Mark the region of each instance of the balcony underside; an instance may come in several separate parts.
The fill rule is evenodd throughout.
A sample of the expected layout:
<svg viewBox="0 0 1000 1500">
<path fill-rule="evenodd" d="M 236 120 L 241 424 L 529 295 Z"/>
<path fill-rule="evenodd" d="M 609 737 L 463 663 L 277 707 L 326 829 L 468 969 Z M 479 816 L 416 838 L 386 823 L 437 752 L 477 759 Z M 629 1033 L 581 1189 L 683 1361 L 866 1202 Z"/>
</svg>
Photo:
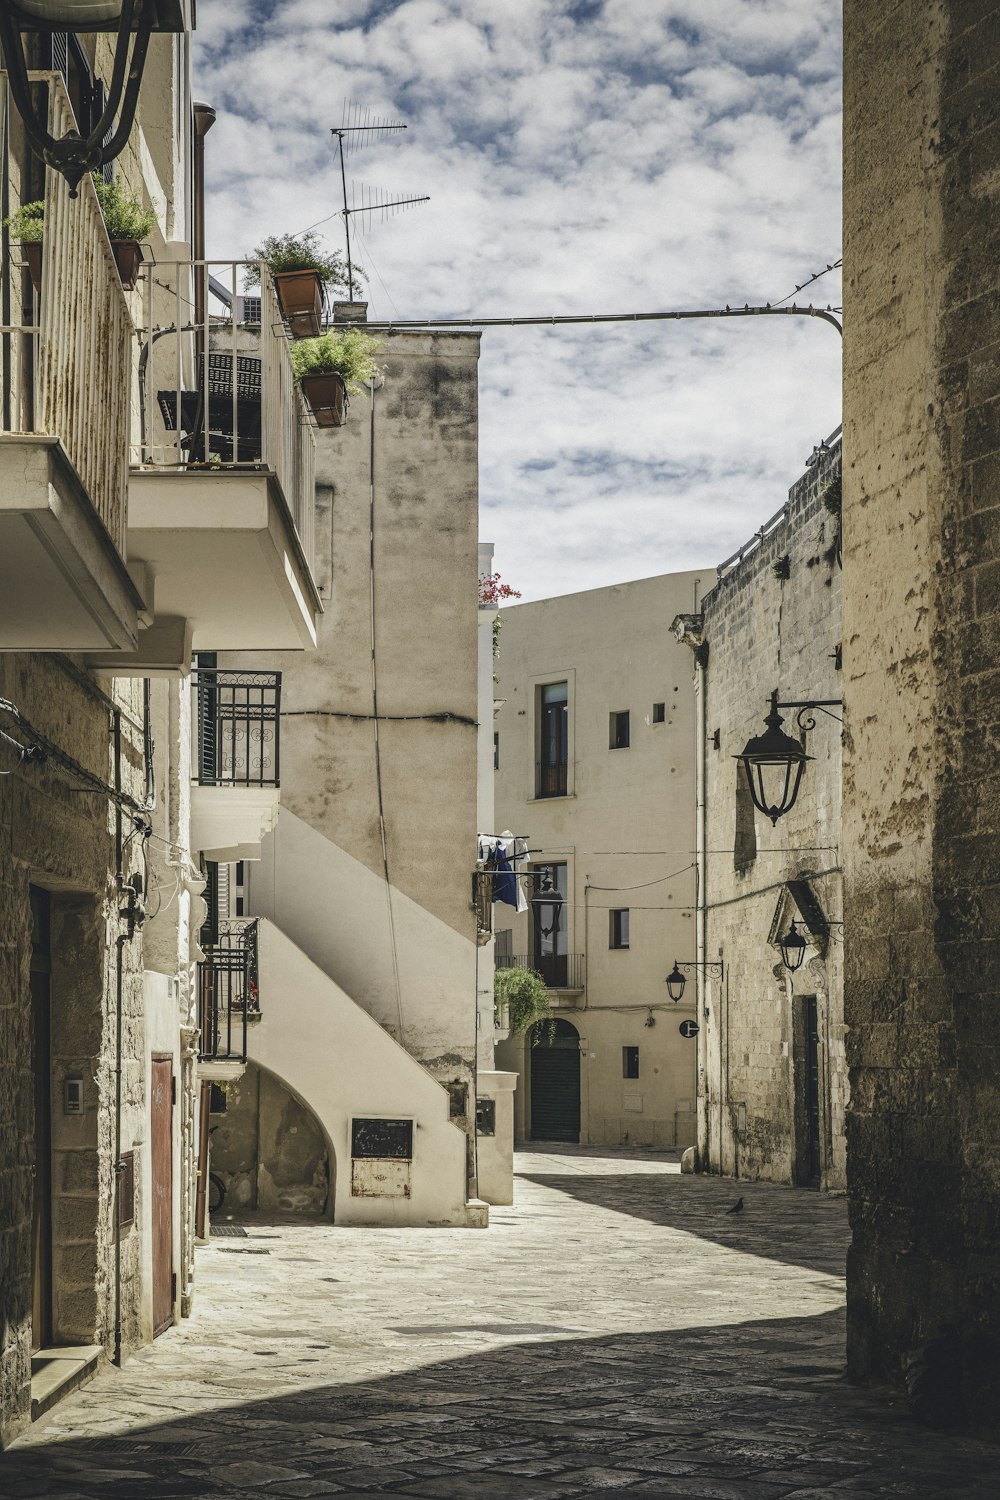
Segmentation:
<svg viewBox="0 0 1000 1500">
<path fill-rule="evenodd" d="M 0 649 L 52 651 L 130 650 L 135 647 L 143 601 L 58 438 L 42 435 L 0 434 Z"/>
<path fill-rule="evenodd" d="M 316 645 L 316 621 L 322 607 L 298 537 L 273 473 L 261 466 L 212 472 L 132 470 L 129 485 L 128 542 L 130 563 L 142 563 L 153 580 L 155 617 L 186 617 L 192 628 L 193 650 L 302 649 Z"/>
<path fill-rule="evenodd" d="M 213 861 L 224 863 L 261 859 L 261 840 L 273 830 L 277 819 L 280 794 L 276 787 L 210 786 L 198 784 L 191 787 L 191 846 Z"/>
</svg>

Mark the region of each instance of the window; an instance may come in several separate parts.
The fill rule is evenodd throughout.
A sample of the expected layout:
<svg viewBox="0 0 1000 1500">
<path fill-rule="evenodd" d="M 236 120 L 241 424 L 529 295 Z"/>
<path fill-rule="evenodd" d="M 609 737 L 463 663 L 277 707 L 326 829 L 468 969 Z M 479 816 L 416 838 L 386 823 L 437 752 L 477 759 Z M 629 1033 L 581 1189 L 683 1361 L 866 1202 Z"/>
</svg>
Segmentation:
<svg viewBox="0 0 1000 1500">
<path fill-rule="evenodd" d="M 610 927 L 609 948 L 614 949 L 628 949 L 630 945 L 629 938 L 629 909 L 612 909 L 609 914 L 610 918 Z"/>
<path fill-rule="evenodd" d="M 629 711 L 617 711 L 610 714 L 610 726 L 609 747 L 613 749 L 628 748 L 630 743 L 630 716 Z"/>
<path fill-rule="evenodd" d="M 122 1164 L 119 1187 L 119 1202 L 120 1206 L 119 1227 L 122 1232 L 131 1227 L 134 1221 L 135 1195 L 135 1151 L 122 1152 L 121 1160 Z"/>
<path fill-rule="evenodd" d="M 652 724 L 660 724 L 665 722 L 665 702 L 658 702 L 653 704 L 652 719 Z"/>
<path fill-rule="evenodd" d="M 734 868 L 737 873 L 744 873 L 752 866 L 756 858 L 757 848 L 754 809 L 746 776 L 742 765 L 736 764 L 736 774 L 734 849 Z"/>
<path fill-rule="evenodd" d="M 494 732 L 493 742 L 493 764 L 494 770 L 498 770 L 500 766 L 499 749 L 500 739 L 499 732 Z"/>
<path fill-rule="evenodd" d="M 536 797 L 566 796 L 567 792 L 568 740 L 568 683 L 563 681 L 542 686 L 539 695 L 539 749 L 536 788 Z"/>
<path fill-rule="evenodd" d="M 623 1060 L 623 1079 L 639 1079 L 639 1046 L 624 1046 L 622 1050 Z"/>
<path fill-rule="evenodd" d="M 476 1129 L 478 1135 L 487 1136 L 496 1136 L 496 1101 L 492 1098 L 479 1098 L 476 1104 Z"/>
<path fill-rule="evenodd" d="M 568 982 L 567 881 L 567 865 L 561 863 L 532 866 L 531 920 L 532 936 L 532 965 L 550 988 L 565 988 Z"/>
</svg>

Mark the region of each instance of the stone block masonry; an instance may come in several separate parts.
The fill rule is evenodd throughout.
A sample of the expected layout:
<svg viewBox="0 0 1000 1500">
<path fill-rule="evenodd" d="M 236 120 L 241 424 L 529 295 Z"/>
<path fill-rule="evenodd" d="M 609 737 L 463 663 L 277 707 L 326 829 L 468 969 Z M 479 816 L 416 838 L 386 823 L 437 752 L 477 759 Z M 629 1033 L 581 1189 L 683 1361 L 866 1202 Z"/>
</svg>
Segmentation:
<svg viewBox="0 0 1000 1500">
<path fill-rule="evenodd" d="M 852 1245 L 849 1257 L 849 1367 L 856 1379 L 900 1385 L 927 1419 L 996 1430 L 1000 1423 L 1000 1161 L 994 1122 L 998 1108 L 1000 976 L 1000 597 L 996 586 L 1000 540 L 1000 7 L 982 0 L 944 0 L 934 5 L 848 0 L 845 18 L 845 479 L 844 657 L 849 730 L 845 743 L 846 1010 L 854 1102 L 849 1122 Z"/>
</svg>

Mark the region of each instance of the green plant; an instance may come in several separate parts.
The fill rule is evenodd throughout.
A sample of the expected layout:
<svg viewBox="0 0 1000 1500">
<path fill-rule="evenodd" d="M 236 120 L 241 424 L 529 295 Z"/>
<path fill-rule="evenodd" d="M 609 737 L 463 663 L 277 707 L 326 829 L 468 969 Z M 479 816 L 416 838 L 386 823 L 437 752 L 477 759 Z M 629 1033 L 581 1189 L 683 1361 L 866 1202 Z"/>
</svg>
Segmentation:
<svg viewBox="0 0 1000 1500">
<path fill-rule="evenodd" d="M 151 233 L 156 223 L 156 214 L 152 209 L 144 207 L 139 201 L 128 196 L 116 180 L 107 182 L 95 172 L 93 179 L 98 201 L 102 211 L 109 240 L 116 241 L 141 241 Z"/>
<path fill-rule="evenodd" d="M 821 498 L 823 506 L 830 514 L 839 519 L 842 511 L 842 476 L 837 473 L 827 484 L 822 491 Z"/>
<path fill-rule="evenodd" d="M 547 987 L 541 975 L 533 970 L 522 968 L 502 968 L 495 971 L 494 988 L 495 1020 L 500 1023 L 502 1009 L 506 1006 L 509 1027 L 512 1034 L 523 1033 L 539 1020 L 544 1021 L 551 1018 L 551 1009 Z M 544 1033 L 544 1028 L 539 1028 L 540 1033 Z"/>
<path fill-rule="evenodd" d="M 313 270 L 318 272 L 323 283 L 333 291 L 349 292 L 347 267 L 340 252 L 325 253 L 320 247 L 320 237 L 317 233 L 307 232 L 299 235 L 283 235 L 266 237 L 252 253 L 251 259 L 265 262 L 272 276 L 286 272 Z M 260 278 L 258 266 L 249 266 L 245 273 L 245 286 L 250 287 L 259 285 Z M 358 278 L 365 276 L 358 266 L 353 266 L 353 291 L 362 290 Z"/>
<path fill-rule="evenodd" d="M 312 375 L 335 373 L 343 378 L 349 391 L 357 391 L 380 372 L 374 357 L 382 346 L 379 340 L 354 326 L 344 325 L 342 329 L 331 329 L 319 337 L 299 340 L 291 344 L 290 351 L 294 372 L 297 379 Z"/>
<path fill-rule="evenodd" d="M 44 219 L 44 204 L 41 200 L 24 204 L 12 215 L 3 220 L 3 224 L 9 231 L 12 240 L 20 242 L 39 242 L 43 239 Z"/>
</svg>

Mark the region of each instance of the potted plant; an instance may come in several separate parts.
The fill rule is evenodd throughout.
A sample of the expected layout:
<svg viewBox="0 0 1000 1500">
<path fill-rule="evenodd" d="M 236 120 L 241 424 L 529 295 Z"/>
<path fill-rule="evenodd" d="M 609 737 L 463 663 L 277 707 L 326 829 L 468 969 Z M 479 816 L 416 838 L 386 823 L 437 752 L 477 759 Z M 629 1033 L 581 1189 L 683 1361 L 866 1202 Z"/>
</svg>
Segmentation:
<svg viewBox="0 0 1000 1500">
<path fill-rule="evenodd" d="M 306 232 L 301 235 L 268 236 L 253 252 L 253 259 L 265 262 L 273 280 L 278 301 L 293 338 L 317 337 L 321 332 L 324 301 L 324 288 L 334 291 L 349 291 L 347 270 L 340 252 L 326 253 L 322 251 L 318 234 Z M 245 280 L 247 288 L 259 285 L 259 271 L 253 266 L 247 269 Z M 356 280 L 353 288 L 359 289 Z"/>
<path fill-rule="evenodd" d="M 301 340 L 290 347 L 294 372 L 317 423 L 321 427 L 345 425 L 348 391 L 359 391 L 364 384 L 380 373 L 375 357 L 382 343 L 355 325 L 338 325 L 319 337 Z"/>
<path fill-rule="evenodd" d="M 44 224 L 44 204 L 41 200 L 24 204 L 12 215 L 2 221 L 12 240 L 20 244 L 35 292 L 40 294 L 42 267 L 42 243 Z"/>
<path fill-rule="evenodd" d="M 150 234 L 156 223 L 156 213 L 126 194 L 115 179 L 108 183 L 95 173 L 93 178 L 95 188 L 123 289 L 131 290 L 135 287 L 143 258 L 140 242 Z"/>
</svg>

